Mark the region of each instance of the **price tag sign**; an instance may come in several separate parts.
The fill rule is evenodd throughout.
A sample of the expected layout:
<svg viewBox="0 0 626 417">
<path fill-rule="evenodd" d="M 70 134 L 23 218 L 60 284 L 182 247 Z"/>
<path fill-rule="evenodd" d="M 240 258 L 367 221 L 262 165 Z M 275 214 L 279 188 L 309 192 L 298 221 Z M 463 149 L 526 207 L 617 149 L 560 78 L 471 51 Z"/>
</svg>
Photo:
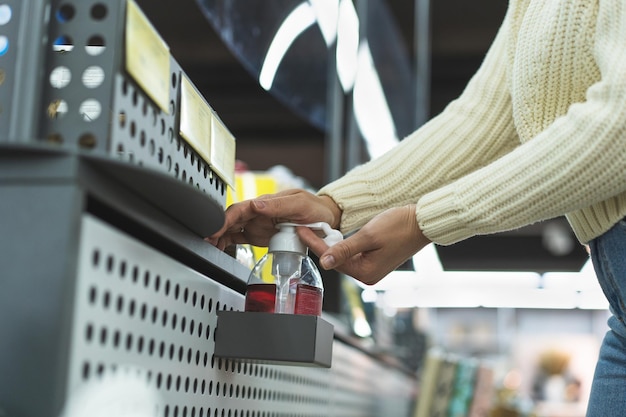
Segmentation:
<svg viewBox="0 0 626 417">
<path fill-rule="evenodd" d="M 211 125 L 211 157 L 210 162 L 213 168 L 230 187 L 234 186 L 236 146 L 235 138 L 226 128 L 217 116 L 213 113 L 213 119 Z"/>
<path fill-rule="evenodd" d="M 169 48 L 137 5 L 133 0 L 127 0 L 125 52 L 126 69 L 144 91 L 165 113 L 169 113 L 169 100 L 170 60 Z"/>
<path fill-rule="evenodd" d="M 186 76 L 183 76 L 181 83 L 181 104 L 180 109 L 181 113 L 180 126 L 180 134 L 196 151 L 204 160 L 210 163 L 211 155 L 211 129 L 213 113 L 209 105 Z"/>
</svg>

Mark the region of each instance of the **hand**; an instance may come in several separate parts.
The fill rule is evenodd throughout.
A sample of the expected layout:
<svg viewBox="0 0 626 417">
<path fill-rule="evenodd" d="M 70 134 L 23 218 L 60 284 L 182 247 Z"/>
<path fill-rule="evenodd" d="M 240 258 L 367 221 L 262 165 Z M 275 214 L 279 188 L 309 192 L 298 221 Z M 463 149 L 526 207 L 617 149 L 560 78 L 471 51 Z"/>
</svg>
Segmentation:
<svg viewBox="0 0 626 417">
<path fill-rule="evenodd" d="M 425 237 L 419 228 L 415 214 L 415 204 L 402 207 L 390 209 L 383 212 L 375 217 L 353 235 L 329 248 L 314 232 L 304 227 L 298 227 L 298 233 L 301 239 L 320 259 L 321 267 L 325 269 L 335 269 L 369 285 L 375 284 L 431 242 Z"/>
<path fill-rule="evenodd" d="M 318 196 L 307 191 L 299 189 L 292 189 L 273 194 L 263 196 L 231 205 L 225 212 L 225 222 L 222 228 L 206 239 L 221 250 L 232 244 L 238 244 L 249 243 L 256 246 L 267 246 L 272 235 L 277 232 L 275 225 L 282 222 L 290 222 L 302 224 L 317 222 L 326 222 L 334 228 L 338 227 L 341 217 L 341 210 L 329 196 Z"/>
</svg>

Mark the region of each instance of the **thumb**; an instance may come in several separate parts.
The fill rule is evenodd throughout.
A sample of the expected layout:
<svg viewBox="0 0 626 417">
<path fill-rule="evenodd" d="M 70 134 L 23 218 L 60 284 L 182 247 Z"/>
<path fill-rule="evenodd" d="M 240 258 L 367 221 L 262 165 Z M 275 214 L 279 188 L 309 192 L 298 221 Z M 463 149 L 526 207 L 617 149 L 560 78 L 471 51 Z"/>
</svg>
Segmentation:
<svg viewBox="0 0 626 417">
<path fill-rule="evenodd" d="M 320 265 L 326 270 L 335 268 L 341 265 L 347 261 L 360 251 L 354 243 L 354 239 L 349 238 L 334 245 L 324 252 L 320 258 Z"/>
<path fill-rule="evenodd" d="M 337 263 L 333 254 L 327 253 L 325 253 L 320 260 L 320 265 L 321 265 L 323 269 L 328 270 L 333 269 Z"/>
</svg>

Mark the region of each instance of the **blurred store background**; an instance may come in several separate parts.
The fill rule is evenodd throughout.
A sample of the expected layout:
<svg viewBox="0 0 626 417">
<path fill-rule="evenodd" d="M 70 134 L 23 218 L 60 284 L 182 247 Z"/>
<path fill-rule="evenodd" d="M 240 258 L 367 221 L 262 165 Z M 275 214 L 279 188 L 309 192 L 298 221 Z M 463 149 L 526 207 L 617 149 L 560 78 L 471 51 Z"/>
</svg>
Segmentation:
<svg viewBox="0 0 626 417">
<path fill-rule="evenodd" d="M 507 2 L 496 0 L 463 1 L 299 0 L 182 0 L 173 4 L 145 0 L 137 1 L 169 45 L 171 51 L 237 139 L 237 188 L 230 193 L 230 202 L 295 186 L 315 190 L 353 167 L 383 152 L 445 107 L 460 92 L 481 61 L 505 14 Z M 415 415 L 430 416 L 437 407 L 448 407 L 449 415 L 583 417 L 599 346 L 606 329 L 607 307 L 584 248 L 575 239 L 563 218 L 491 237 L 475 238 L 448 248 L 429 247 L 377 285 L 365 288 L 348 277 L 326 274 L 325 310 L 352 329 L 353 336 L 383 356 L 398 361 L 422 380 Z M 233 251 L 233 256 L 258 258 L 263 249 Z"/>
</svg>

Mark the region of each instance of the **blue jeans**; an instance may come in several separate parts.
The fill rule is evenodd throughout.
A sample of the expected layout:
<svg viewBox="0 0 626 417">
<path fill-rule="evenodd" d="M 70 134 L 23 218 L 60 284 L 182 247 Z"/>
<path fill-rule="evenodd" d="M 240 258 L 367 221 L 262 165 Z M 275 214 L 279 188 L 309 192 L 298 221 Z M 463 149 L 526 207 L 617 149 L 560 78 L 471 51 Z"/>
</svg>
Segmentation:
<svg viewBox="0 0 626 417">
<path fill-rule="evenodd" d="M 609 329 L 602 343 L 593 381 L 587 413 L 587 417 L 599 417 L 626 416 L 626 219 L 623 219 L 608 231 L 590 242 L 591 258 L 602 289 L 609 301 L 612 314 L 608 321 Z"/>
</svg>

